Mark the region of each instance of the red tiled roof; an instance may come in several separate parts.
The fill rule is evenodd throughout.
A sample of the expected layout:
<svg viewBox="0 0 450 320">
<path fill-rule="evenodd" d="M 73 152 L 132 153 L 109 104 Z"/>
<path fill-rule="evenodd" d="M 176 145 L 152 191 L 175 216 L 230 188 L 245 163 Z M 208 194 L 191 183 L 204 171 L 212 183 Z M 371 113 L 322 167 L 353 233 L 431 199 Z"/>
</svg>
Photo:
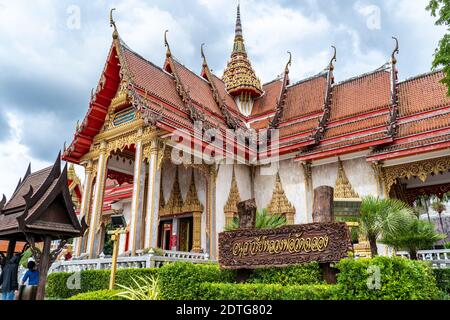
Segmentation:
<svg viewBox="0 0 450 320">
<path fill-rule="evenodd" d="M 221 117 L 222 115 L 220 108 L 214 100 L 210 85 L 205 79 L 194 73 L 183 65 L 178 62 L 174 59 L 175 66 L 178 72 L 181 81 L 188 92 L 192 100 L 197 104 L 208 110 L 213 113 Z"/>
<path fill-rule="evenodd" d="M 447 87 L 439 81 L 443 78 L 442 72 L 434 72 L 399 83 L 398 88 L 399 110 L 401 116 L 406 116 L 450 105 L 450 97 L 447 96 Z"/>
<path fill-rule="evenodd" d="M 379 71 L 335 85 L 333 88 L 331 108 L 331 121 L 345 118 L 385 108 L 390 105 L 390 72 L 384 71 Z"/>
<path fill-rule="evenodd" d="M 183 104 L 176 90 L 173 76 L 172 76 L 166 72 L 127 48 L 124 48 L 124 56 L 127 62 L 128 67 L 134 78 L 135 84 L 139 86 L 141 89 L 145 90 L 156 97 L 182 110 L 183 110 Z"/>
<path fill-rule="evenodd" d="M 381 160 L 385 158 L 399 157 L 414 152 L 426 152 L 433 148 L 437 150 L 443 148 L 447 148 L 446 143 L 450 143 L 450 107 L 450 99 L 447 95 L 447 90 L 445 86 L 439 82 L 443 76 L 442 72 L 433 72 L 428 74 L 422 75 L 398 84 L 398 96 L 399 114 L 397 134 L 392 145 L 389 145 L 373 152 L 368 159 L 374 159 Z"/>
<path fill-rule="evenodd" d="M 254 117 L 271 111 L 275 112 L 277 104 L 277 100 L 279 97 L 281 89 L 283 84 L 281 80 L 275 80 L 262 86 L 264 93 L 261 97 L 255 100 L 251 116 L 249 117 Z"/>
<path fill-rule="evenodd" d="M 317 112 L 322 111 L 324 105 L 326 86 L 326 77 L 322 76 L 315 77 L 311 79 L 291 86 L 287 88 L 287 93 L 285 106 L 283 112 L 282 122 L 290 120 L 295 118 L 305 116 Z"/>
</svg>

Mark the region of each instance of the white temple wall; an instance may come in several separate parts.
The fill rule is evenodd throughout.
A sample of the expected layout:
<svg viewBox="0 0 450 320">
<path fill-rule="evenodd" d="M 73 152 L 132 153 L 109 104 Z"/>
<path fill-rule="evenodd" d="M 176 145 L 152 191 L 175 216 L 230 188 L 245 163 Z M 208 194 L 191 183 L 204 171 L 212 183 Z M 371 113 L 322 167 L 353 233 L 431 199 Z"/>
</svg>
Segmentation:
<svg viewBox="0 0 450 320">
<path fill-rule="evenodd" d="M 304 174 L 300 163 L 295 162 L 291 159 L 279 161 L 279 170 L 280 178 L 283 188 L 288 199 L 295 208 L 296 212 L 294 218 L 294 222 L 297 224 L 302 224 L 310 222 L 309 217 L 311 214 L 308 202 L 307 192 Z M 267 208 L 271 200 L 275 185 L 276 175 L 276 170 L 266 170 L 263 168 L 259 167 L 256 171 L 254 184 L 256 203 L 259 210 Z"/>
<path fill-rule="evenodd" d="M 216 233 L 222 232 L 225 227 L 225 218 L 224 207 L 228 199 L 231 186 L 233 165 L 225 164 L 221 164 L 217 173 L 216 184 Z M 236 179 L 241 200 L 246 200 L 251 198 L 251 175 L 250 168 L 244 165 L 235 165 L 235 171 Z"/>
<path fill-rule="evenodd" d="M 369 195 L 379 196 L 377 188 L 377 183 L 374 172 L 370 165 L 365 158 L 358 158 L 354 159 L 342 161 L 345 172 L 355 192 L 361 197 Z M 312 174 L 313 188 L 316 188 L 320 186 L 330 186 L 334 188 L 338 172 L 338 162 L 318 166 L 312 166 Z"/>
</svg>

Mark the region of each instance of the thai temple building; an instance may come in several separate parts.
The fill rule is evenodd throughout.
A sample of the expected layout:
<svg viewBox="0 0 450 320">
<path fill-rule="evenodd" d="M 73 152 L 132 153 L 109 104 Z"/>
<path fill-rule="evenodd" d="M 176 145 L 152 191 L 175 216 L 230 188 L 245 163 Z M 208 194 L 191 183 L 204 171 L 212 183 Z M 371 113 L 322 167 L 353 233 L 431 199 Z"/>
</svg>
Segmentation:
<svg viewBox="0 0 450 320">
<path fill-rule="evenodd" d="M 312 223 L 313 189 L 325 185 L 335 187 L 335 219 L 345 219 L 353 229 L 358 227 L 352 220 L 357 214 L 361 196 L 398 197 L 411 204 L 420 193 L 442 195 L 450 190 L 450 103 L 446 87 L 439 82 L 443 76 L 439 70 L 401 81 L 397 77 L 398 41 L 392 53 L 386 53 L 386 64 L 376 70 L 338 82 L 333 73 L 337 65 L 335 48 L 328 65 L 317 66 L 317 75 L 294 83 L 290 81 L 291 56 L 287 57 L 285 69 L 273 81 L 262 84 L 251 64 L 251 53 L 246 49 L 240 12 L 238 5 L 234 44 L 230 43 L 231 55 L 222 75 L 212 74 L 203 46 L 199 51 L 201 71 L 198 75 L 177 60 L 169 45 L 169 34 L 165 34 L 166 57 L 163 66 L 157 66 L 129 48 L 121 37 L 111 12 L 112 42 L 99 83 L 93 92 L 84 118 L 77 127 L 73 140 L 63 153 L 63 160 L 85 167 L 85 175 L 79 210 L 80 220 L 83 216 L 89 226 L 82 238 L 76 238 L 73 256 L 97 257 L 102 253 L 106 230 L 112 215 L 122 213 L 127 221 L 126 233 L 121 235 L 119 249 L 120 255 L 136 255 L 151 248 L 203 253 L 217 260 L 218 235 L 237 213 L 236 203 L 255 197 L 259 210 L 267 208 L 270 213 L 285 215 L 289 224 Z M 354 239 L 355 247 L 362 252 L 367 252 L 364 239 Z"/>
</svg>

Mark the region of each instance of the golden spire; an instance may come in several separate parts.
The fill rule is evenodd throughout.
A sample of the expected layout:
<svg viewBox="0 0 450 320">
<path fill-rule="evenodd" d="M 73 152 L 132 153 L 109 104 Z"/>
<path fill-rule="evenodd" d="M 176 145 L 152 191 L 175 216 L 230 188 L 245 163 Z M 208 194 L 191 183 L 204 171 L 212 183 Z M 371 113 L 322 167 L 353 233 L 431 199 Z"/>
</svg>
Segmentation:
<svg viewBox="0 0 450 320">
<path fill-rule="evenodd" d="M 294 222 L 295 207 L 291 204 L 286 195 L 282 185 L 279 174 L 278 172 L 276 176 L 275 187 L 272 196 L 271 200 L 267 208 L 271 214 L 284 215 L 286 216 L 288 224 L 293 224 Z"/>
<path fill-rule="evenodd" d="M 236 213 L 238 212 L 237 207 L 237 202 L 238 204 L 241 200 L 237 184 L 237 180 L 236 179 L 234 166 L 233 164 L 232 177 L 231 186 L 229 194 L 228 199 L 224 207 L 224 212 L 227 213 Z"/>
<path fill-rule="evenodd" d="M 337 199 L 358 199 L 359 195 L 354 191 L 347 177 L 341 160 L 339 158 L 338 160 L 338 176 L 336 180 L 334 191 L 334 198 Z"/>
<path fill-rule="evenodd" d="M 174 215 L 182 213 L 183 203 L 179 184 L 178 169 L 176 168 L 175 178 L 172 189 L 169 199 L 166 204 L 161 210 L 160 208 L 160 214 L 161 216 L 168 215 Z"/>
<path fill-rule="evenodd" d="M 192 171 L 191 178 L 191 183 L 183 205 L 182 211 L 185 213 L 202 212 L 203 212 L 203 206 L 200 202 L 198 198 L 197 190 L 196 189 L 194 175 L 194 171 Z"/>
<path fill-rule="evenodd" d="M 260 81 L 257 77 L 248 58 L 244 43 L 240 12 L 240 6 L 238 3 L 237 11 L 237 15 L 235 31 L 235 36 L 232 54 L 231 55 L 231 61 L 228 62 L 222 78 L 226 85 L 226 89 L 231 95 L 244 97 L 248 100 L 261 96 L 263 92 Z"/>
</svg>

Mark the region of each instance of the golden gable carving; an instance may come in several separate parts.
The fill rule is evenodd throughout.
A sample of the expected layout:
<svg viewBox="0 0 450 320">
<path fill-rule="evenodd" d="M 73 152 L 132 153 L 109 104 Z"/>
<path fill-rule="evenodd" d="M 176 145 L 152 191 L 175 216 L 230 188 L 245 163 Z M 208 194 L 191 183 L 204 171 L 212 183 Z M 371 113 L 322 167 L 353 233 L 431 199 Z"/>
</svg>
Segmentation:
<svg viewBox="0 0 450 320">
<path fill-rule="evenodd" d="M 341 160 L 339 158 L 338 163 L 338 174 L 335 185 L 334 192 L 334 198 L 337 199 L 358 199 L 359 195 L 354 191 L 347 177 Z"/>
<path fill-rule="evenodd" d="M 293 224 L 294 222 L 295 207 L 290 203 L 283 189 L 279 173 L 277 173 L 274 191 L 273 190 L 272 198 L 267 208 L 271 214 L 284 215 L 286 216 L 288 224 Z"/>
</svg>

